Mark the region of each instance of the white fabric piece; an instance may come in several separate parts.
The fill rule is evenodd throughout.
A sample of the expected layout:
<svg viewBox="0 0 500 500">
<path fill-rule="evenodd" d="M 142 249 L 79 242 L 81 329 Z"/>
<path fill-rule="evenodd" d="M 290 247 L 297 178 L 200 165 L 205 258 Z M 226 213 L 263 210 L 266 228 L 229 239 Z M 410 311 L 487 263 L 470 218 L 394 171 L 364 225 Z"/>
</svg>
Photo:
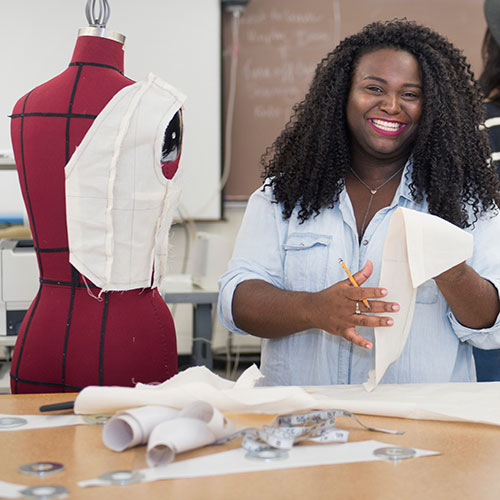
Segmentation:
<svg viewBox="0 0 500 500">
<path fill-rule="evenodd" d="M 181 411 L 178 418 L 161 423 L 154 428 L 149 439 L 147 449 L 147 462 L 150 467 L 165 465 L 173 461 L 176 454 L 212 444 L 215 440 L 228 436 L 235 431 L 234 425 L 224 417 L 222 413 L 204 401 L 196 401 Z"/>
<path fill-rule="evenodd" d="M 0 432 L 6 432 L 36 429 L 58 427 L 64 426 L 88 424 L 84 417 L 76 415 L 39 415 L 9 414 L 0 414 L 0 418 L 8 418 L 17 417 L 27 420 L 26 424 L 18 427 L 6 428 L 0 428 Z"/>
<path fill-rule="evenodd" d="M 398 359 L 404 348 L 412 324 L 417 288 L 421 284 L 471 257 L 473 252 L 473 238 L 471 234 L 438 217 L 406 208 L 400 207 L 392 215 L 385 242 L 383 253 L 379 286 L 388 289 L 388 294 L 384 300 L 398 302 L 401 308 L 396 314 L 384 313 L 384 316 L 392 317 L 394 324 L 390 328 L 377 326 L 374 330 L 375 338 L 375 366 L 364 385 L 367 392 L 375 389 L 391 364 Z"/>
<path fill-rule="evenodd" d="M 141 388 L 107 387 L 90 386 L 82 390 L 77 396 L 74 412 L 82 414 L 104 414 L 146 404 L 159 404 L 180 409 L 197 400 L 205 401 L 221 411 L 226 412 L 282 414 L 314 409 L 341 409 L 358 414 L 389 416 L 407 418 L 452 421 L 467 421 L 500 425 L 500 382 L 482 383 L 391 384 L 380 384 L 375 392 L 366 392 L 362 385 L 318 386 L 305 388 L 296 386 L 274 387 L 237 388 L 237 383 L 226 381 L 228 388 L 218 389 L 211 385 L 215 375 L 207 376 L 207 368 L 194 367 L 190 369 L 188 383 L 176 384 L 177 375 L 160 386 L 151 386 L 147 389 Z M 253 378 L 257 381 L 260 372 L 256 367 L 252 367 Z"/>
<path fill-rule="evenodd" d="M 250 373 L 250 387 L 254 387 L 256 379 L 261 375 L 255 363 L 242 374 L 236 383 L 219 376 L 204 366 L 198 366 L 189 368 L 180 372 L 173 377 L 162 383 L 153 385 L 140 383 L 136 384 L 136 389 L 157 390 L 162 390 L 166 388 L 182 387 L 188 384 L 201 381 L 206 383 L 215 389 L 231 389 L 238 383 L 241 378 L 248 379 Z"/>
<path fill-rule="evenodd" d="M 389 446 L 394 447 L 393 443 L 389 444 L 371 440 L 341 444 L 325 444 L 318 446 L 296 446 L 289 450 L 287 458 L 273 461 L 250 459 L 246 457 L 246 450 L 241 448 L 176 462 L 164 467 L 159 467 L 139 470 L 144 476 L 143 482 L 149 482 L 168 479 L 200 477 L 222 475 L 237 473 L 265 471 L 291 468 L 341 464 L 349 463 L 385 460 L 373 454 L 376 449 Z M 91 479 L 78 482 L 79 487 L 104 486 L 108 484 L 99 479 Z M 417 458 L 439 454 L 439 452 L 421 449 L 415 449 Z"/>
<path fill-rule="evenodd" d="M 114 451 L 120 452 L 138 445 L 146 444 L 154 428 L 162 422 L 175 418 L 179 415 L 179 411 L 168 407 L 152 405 L 134 408 L 125 411 L 116 413 L 103 427 L 102 436 L 103 443 L 109 448 Z"/>
<path fill-rule="evenodd" d="M 103 290 L 128 290 L 161 285 L 166 275 L 166 269 L 169 229 L 178 204 L 180 168 L 171 180 L 165 178 L 161 169 L 162 147 L 166 128 L 185 100 L 183 94 L 151 73 L 147 80 L 125 87 L 115 95 L 97 117 L 65 168 L 66 182 L 66 208 L 70 261 L 80 272 Z"/>
</svg>

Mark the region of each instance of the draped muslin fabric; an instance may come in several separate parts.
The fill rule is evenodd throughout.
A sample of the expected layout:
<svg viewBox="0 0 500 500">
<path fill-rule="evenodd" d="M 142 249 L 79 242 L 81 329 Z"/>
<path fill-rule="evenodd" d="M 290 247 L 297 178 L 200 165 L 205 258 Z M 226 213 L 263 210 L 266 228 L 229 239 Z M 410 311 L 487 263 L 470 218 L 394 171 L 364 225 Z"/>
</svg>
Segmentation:
<svg viewBox="0 0 500 500">
<path fill-rule="evenodd" d="M 147 80 L 126 87 L 116 94 L 101 112 L 66 166 L 66 203 L 70 261 L 78 271 L 104 291 L 112 290 L 119 291 L 150 287 L 157 287 L 166 276 L 169 229 L 177 208 L 180 194 L 179 180 L 181 169 L 170 179 L 164 178 L 161 161 L 164 133 L 169 123 L 180 109 L 185 99 L 179 91 L 151 73 Z"/>
<path fill-rule="evenodd" d="M 178 374 L 162 384 L 149 386 L 138 384 L 135 388 L 119 387 L 87 387 L 77 395 L 74 408 L 75 413 L 83 415 L 106 414 L 146 405 L 164 405 L 176 409 L 182 409 L 197 401 L 205 401 L 222 412 L 281 414 L 316 409 L 340 409 L 358 414 L 389 416 L 404 418 L 452 421 L 466 421 L 486 423 L 500 426 L 500 382 L 484 383 L 458 383 L 380 384 L 375 391 L 368 392 L 359 384 L 303 387 L 295 386 L 279 386 L 255 387 L 256 383 L 264 376 L 254 364 L 244 372 L 236 382 L 223 379 L 204 367 L 192 367 Z"/>
</svg>

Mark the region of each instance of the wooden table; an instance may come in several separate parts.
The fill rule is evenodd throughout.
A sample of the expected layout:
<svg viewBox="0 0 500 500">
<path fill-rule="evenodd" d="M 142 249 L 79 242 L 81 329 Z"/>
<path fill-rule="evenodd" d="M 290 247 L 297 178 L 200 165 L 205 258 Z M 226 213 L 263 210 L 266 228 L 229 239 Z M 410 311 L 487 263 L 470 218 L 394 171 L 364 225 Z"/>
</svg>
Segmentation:
<svg viewBox="0 0 500 500">
<path fill-rule="evenodd" d="M 70 492 L 69 499 L 161 499 L 268 500 L 296 499 L 421 500 L 498 499 L 500 495 L 500 427 L 481 424 L 423 421 L 369 416 L 360 416 L 361 420 L 368 425 L 404 430 L 403 437 L 365 431 L 349 419 L 338 419 L 338 426 L 350 430 L 350 441 L 377 440 L 398 445 L 440 451 L 442 455 L 390 462 L 373 462 L 279 470 L 274 471 L 177 480 L 167 480 L 151 483 L 91 488 L 79 488 L 76 481 L 97 477 L 107 471 L 146 468 L 144 446 L 121 453 L 113 453 L 102 445 L 100 425 L 86 425 L 0 433 L 0 480 L 29 485 L 54 484 L 65 486 Z M 55 395 L 0 395 L 0 413 L 23 414 L 38 414 L 39 405 L 71 399 L 73 395 L 59 394 Z M 18 466 L 35 461 L 52 461 L 64 463 L 66 471 L 41 479 L 18 473 Z M 227 414 L 235 424 L 259 426 L 269 422 L 272 417 L 267 415 Z M 214 448 L 206 448 L 185 454 L 181 458 L 189 458 L 214 452 Z M 238 441 L 225 445 L 224 450 L 239 446 Z"/>
</svg>

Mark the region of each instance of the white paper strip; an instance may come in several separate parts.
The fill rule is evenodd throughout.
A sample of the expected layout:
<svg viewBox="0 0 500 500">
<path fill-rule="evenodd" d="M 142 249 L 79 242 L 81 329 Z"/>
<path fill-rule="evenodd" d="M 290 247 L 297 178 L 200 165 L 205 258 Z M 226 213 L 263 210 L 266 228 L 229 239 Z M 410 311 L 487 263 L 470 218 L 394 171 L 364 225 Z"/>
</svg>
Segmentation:
<svg viewBox="0 0 500 500">
<path fill-rule="evenodd" d="M 166 466 L 139 470 L 144 476 L 143 482 L 149 482 L 167 479 L 200 477 L 249 472 L 263 471 L 312 466 L 340 464 L 358 462 L 384 460 L 374 455 L 376 449 L 387 446 L 394 447 L 394 444 L 388 444 L 377 441 L 363 441 L 343 444 L 308 446 L 297 446 L 288 451 L 288 458 L 272 461 L 266 461 L 246 458 L 246 451 L 241 448 L 176 462 Z M 98 479 L 92 479 L 78 482 L 79 487 L 102 486 L 108 484 Z M 416 453 L 415 458 L 439 454 L 439 452 L 419 449 L 415 449 Z"/>
<path fill-rule="evenodd" d="M 0 432 L 24 430 L 43 428 L 47 428 L 64 426 L 75 425 L 88 424 L 84 417 L 76 415 L 24 415 L 0 414 L 0 419 L 22 418 L 28 422 L 26 424 L 16 427 L 10 427 L 2 428 L 0 425 Z"/>
<path fill-rule="evenodd" d="M 28 487 L 29 486 L 5 482 L 6 481 L 0 481 L 0 498 L 22 498 L 20 491 Z"/>
<path fill-rule="evenodd" d="M 388 289 L 387 301 L 394 301 L 400 303 L 400 310 L 397 314 L 383 313 L 393 318 L 394 323 L 391 328 L 381 327 L 374 328 L 375 342 L 375 366 L 364 385 L 366 391 L 372 391 L 379 383 L 390 365 L 399 358 L 404 348 L 412 323 L 416 297 L 416 288 L 421 284 L 469 258 L 473 251 L 473 238 L 471 234 L 438 217 L 406 208 L 399 207 L 392 215 L 384 246 L 379 286 Z"/>
</svg>

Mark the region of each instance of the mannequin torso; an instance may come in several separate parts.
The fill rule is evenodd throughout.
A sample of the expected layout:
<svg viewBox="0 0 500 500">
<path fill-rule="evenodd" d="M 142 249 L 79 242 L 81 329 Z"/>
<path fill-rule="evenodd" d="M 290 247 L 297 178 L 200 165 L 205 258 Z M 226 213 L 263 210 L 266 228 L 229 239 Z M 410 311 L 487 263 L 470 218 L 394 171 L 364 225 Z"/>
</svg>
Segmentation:
<svg viewBox="0 0 500 500">
<path fill-rule="evenodd" d="M 11 392 L 61 392 L 78 390 L 88 385 L 133 385 L 138 382 L 151 383 L 165 380 L 177 372 L 177 358 L 175 330 L 170 312 L 156 288 L 106 293 L 97 301 L 99 290 L 81 276 L 69 263 L 65 207 L 64 168 L 96 117 L 118 91 L 134 82 L 123 75 L 123 45 L 105 37 L 79 36 L 70 65 L 64 72 L 33 90 L 16 103 L 12 117 L 12 139 L 22 192 L 27 209 L 39 266 L 41 285 L 20 330 L 12 361 L 11 376 Z"/>
</svg>

